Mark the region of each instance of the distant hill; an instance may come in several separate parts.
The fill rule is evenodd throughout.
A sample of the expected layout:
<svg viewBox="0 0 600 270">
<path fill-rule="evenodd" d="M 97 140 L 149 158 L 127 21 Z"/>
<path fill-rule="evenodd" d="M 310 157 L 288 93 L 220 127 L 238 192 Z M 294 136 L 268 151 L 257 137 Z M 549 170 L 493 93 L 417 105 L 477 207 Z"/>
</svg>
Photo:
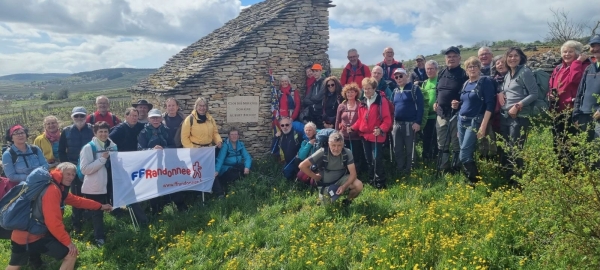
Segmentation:
<svg viewBox="0 0 600 270">
<path fill-rule="evenodd" d="M 71 76 L 71 74 L 65 73 L 40 73 L 42 74 L 34 73 L 24 73 L 20 74 L 14 74 L 10 75 L 0 76 L 0 81 L 24 82 L 37 81 L 41 81 L 57 79 L 65 78 Z"/>
<path fill-rule="evenodd" d="M 55 92 L 65 89 L 72 93 L 77 92 L 81 92 L 116 89 L 124 89 L 129 88 L 156 71 L 155 69 L 114 68 L 116 69 L 105 69 L 83 72 L 72 74 L 60 74 L 63 76 L 47 77 L 42 76 L 48 74 L 17 74 L 0 77 L 0 96 L 21 96 L 44 92 Z M 24 78 L 19 81 L 14 78 Z"/>
</svg>

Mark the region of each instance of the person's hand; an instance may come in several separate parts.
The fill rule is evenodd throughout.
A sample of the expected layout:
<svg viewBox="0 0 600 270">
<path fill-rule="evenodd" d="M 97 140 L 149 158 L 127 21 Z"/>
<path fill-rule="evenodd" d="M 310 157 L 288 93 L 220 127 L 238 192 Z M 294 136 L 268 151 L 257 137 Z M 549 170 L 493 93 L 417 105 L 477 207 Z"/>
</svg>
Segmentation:
<svg viewBox="0 0 600 270">
<path fill-rule="evenodd" d="M 578 60 L 582 62 L 583 62 L 588 59 L 588 56 L 584 53 L 582 52 L 577 59 Z"/>
<path fill-rule="evenodd" d="M 107 151 L 105 152 L 103 152 L 101 156 L 102 157 L 105 159 L 108 159 L 109 155 L 109 152 Z"/>
<path fill-rule="evenodd" d="M 451 108 L 454 110 L 458 109 L 458 108 L 460 104 L 461 103 L 457 100 L 452 100 L 451 103 Z"/>
<path fill-rule="evenodd" d="M 312 139 L 308 142 L 313 145 L 316 143 L 316 139 Z"/>
<path fill-rule="evenodd" d="M 156 145 L 153 149 L 157 150 L 161 150 L 164 148 L 162 146 L 158 145 Z"/>
<path fill-rule="evenodd" d="M 276 137 L 280 137 L 281 135 L 281 131 L 278 130 L 275 135 Z"/>
<path fill-rule="evenodd" d="M 548 97 L 549 101 L 555 101 L 556 99 L 557 98 L 553 95 L 551 94 L 548 94 Z"/>
<path fill-rule="evenodd" d="M 340 186 L 337 190 L 336 193 L 338 195 L 342 195 L 345 191 L 346 188 L 344 186 Z"/>
<path fill-rule="evenodd" d="M 433 110 L 436 111 L 437 111 L 438 105 L 439 104 L 435 103 L 433 105 Z"/>
<path fill-rule="evenodd" d="M 69 244 L 68 248 L 69 250 L 68 255 L 75 257 L 79 256 L 78 255 L 78 250 L 76 246 L 72 243 L 70 244 Z"/>
<path fill-rule="evenodd" d="M 247 175 L 248 175 L 250 171 L 249 168 L 245 168 L 244 170 L 244 174 Z"/>
<path fill-rule="evenodd" d="M 516 105 L 515 105 L 511 107 L 508 112 L 509 116 L 514 119 L 515 118 L 516 118 L 519 111 L 519 110 Z"/>
<path fill-rule="evenodd" d="M 504 92 L 501 92 L 497 94 L 498 101 L 500 105 L 500 106 L 504 106 L 506 102 L 505 96 Z"/>
<path fill-rule="evenodd" d="M 486 133 L 486 126 L 481 125 L 477 133 L 477 138 L 480 139 L 484 138 Z"/>
<path fill-rule="evenodd" d="M 318 173 L 314 175 L 317 176 L 312 179 L 315 181 L 320 181 L 322 178 L 322 176 Z"/>
<path fill-rule="evenodd" d="M 216 145 L 218 149 L 219 147 L 219 150 L 222 146 L 222 142 L 218 142 Z"/>
<path fill-rule="evenodd" d="M 420 129 L 420 125 L 416 123 L 413 123 L 412 128 L 414 131 L 414 132 L 418 132 Z"/>
<path fill-rule="evenodd" d="M 600 120 L 600 112 L 598 111 L 596 111 L 593 115 L 594 120 Z"/>
<path fill-rule="evenodd" d="M 113 209 L 113 207 L 109 204 L 104 204 L 102 205 L 100 210 L 107 212 L 112 211 Z"/>
<path fill-rule="evenodd" d="M 352 131 L 352 129 L 349 125 L 346 129 L 347 133 L 351 133 Z"/>
<path fill-rule="evenodd" d="M 376 136 L 376 137 L 381 135 L 381 129 L 379 128 L 375 128 L 373 131 L 373 135 Z"/>
</svg>

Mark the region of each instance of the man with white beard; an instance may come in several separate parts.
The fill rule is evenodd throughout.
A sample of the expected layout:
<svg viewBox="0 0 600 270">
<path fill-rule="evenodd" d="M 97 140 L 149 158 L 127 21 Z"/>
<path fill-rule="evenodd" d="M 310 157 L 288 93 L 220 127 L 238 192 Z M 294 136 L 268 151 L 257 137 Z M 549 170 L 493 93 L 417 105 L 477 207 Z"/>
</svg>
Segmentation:
<svg viewBox="0 0 600 270">
<path fill-rule="evenodd" d="M 74 164 L 78 164 L 81 148 L 91 141 L 94 136 L 93 130 L 91 125 L 86 123 L 87 110 L 82 107 L 74 107 L 71 116 L 73 124 L 64 128 L 60 137 L 58 150 L 60 162 L 70 162 Z M 72 219 L 74 231 L 79 234 L 82 224 L 82 209 L 73 208 Z M 82 196 L 81 187 L 84 179 L 79 179 L 77 174 L 71 185 L 70 190 L 73 195 Z"/>
</svg>

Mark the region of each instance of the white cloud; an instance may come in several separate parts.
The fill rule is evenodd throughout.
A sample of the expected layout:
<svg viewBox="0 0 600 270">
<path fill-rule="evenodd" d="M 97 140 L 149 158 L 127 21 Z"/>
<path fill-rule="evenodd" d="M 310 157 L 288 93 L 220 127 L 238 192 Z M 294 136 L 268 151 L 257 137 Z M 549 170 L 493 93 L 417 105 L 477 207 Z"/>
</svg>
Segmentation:
<svg viewBox="0 0 600 270">
<path fill-rule="evenodd" d="M 332 29 L 330 57 L 337 60 L 342 59 L 346 64 L 345 53 L 349 47 L 363 47 L 358 50 L 364 63 L 373 64 L 382 60 L 371 57 L 371 54 L 381 55 L 383 39 L 395 49 L 397 60 L 413 58 L 418 54 L 426 54 L 437 53 L 442 49 L 452 45 L 469 45 L 482 40 L 502 40 L 511 39 L 523 42 L 531 42 L 537 40 L 544 40 L 547 32 L 547 21 L 552 19 L 550 8 L 569 11 L 569 16 L 576 20 L 580 19 L 587 23 L 600 20 L 600 13 L 591 8 L 592 4 L 586 0 L 507 0 L 495 3 L 489 1 L 471 0 L 460 1 L 448 0 L 417 0 L 387 1 L 383 4 L 366 5 L 364 0 L 333 0 L 336 7 L 331 10 L 331 19 L 345 26 L 352 26 L 352 28 Z M 382 33 L 382 37 L 371 36 L 368 28 L 374 25 L 380 29 L 413 27 L 410 37 L 400 37 L 387 33 Z M 367 35 L 357 43 L 356 36 Z M 348 46 L 342 50 L 334 51 L 338 46 Z M 333 66 L 340 66 L 338 62 L 332 61 Z M 344 55 L 336 55 L 342 51 Z M 375 45 L 369 47 L 367 43 Z"/>
</svg>

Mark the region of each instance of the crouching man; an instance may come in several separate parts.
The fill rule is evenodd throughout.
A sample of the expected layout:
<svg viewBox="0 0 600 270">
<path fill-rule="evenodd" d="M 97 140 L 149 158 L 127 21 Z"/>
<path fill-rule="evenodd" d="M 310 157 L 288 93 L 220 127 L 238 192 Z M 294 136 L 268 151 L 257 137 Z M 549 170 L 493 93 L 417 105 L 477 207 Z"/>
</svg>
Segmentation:
<svg viewBox="0 0 600 270">
<path fill-rule="evenodd" d="M 344 148 L 344 139 L 342 133 L 334 132 L 329 136 L 327 148 L 321 148 L 308 158 L 299 164 L 299 169 L 311 178 L 317 181 L 318 185 L 322 186 L 320 194 L 330 196 L 332 201 L 336 199 L 347 190 L 350 190 L 347 198 L 343 200 L 343 205 L 348 205 L 359 195 L 363 188 L 363 183 L 358 179 L 352 153 L 350 149 Z"/>
<path fill-rule="evenodd" d="M 6 270 L 20 269 L 20 266 L 27 264 L 29 253 L 37 253 L 44 254 L 62 261 L 60 269 L 74 269 L 78 252 L 77 248 L 70 238 L 64 226 L 62 216 L 62 201 L 64 197 L 64 204 L 83 209 L 92 210 L 101 210 L 108 211 L 112 210 L 112 206 L 107 204 L 101 204 L 95 201 L 83 198 L 69 193 L 68 189 L 76 175 L 76 166 L 68 162 L 63 162 L 58 165 L 55 170 L 49 172 L 55 184 L 50 184 L 41 198 L 41 211 L 44 223 L 47 227 L 49 233 L 44 235 L 35 235 L 25 231 L 14 230 L 11 237 L 11 255 L 9 264 Z M 39 174 L 29 177 L 36 177 L 40 174 L 37 169 L 32 172 L 32 174 Z"/>
</svg>

